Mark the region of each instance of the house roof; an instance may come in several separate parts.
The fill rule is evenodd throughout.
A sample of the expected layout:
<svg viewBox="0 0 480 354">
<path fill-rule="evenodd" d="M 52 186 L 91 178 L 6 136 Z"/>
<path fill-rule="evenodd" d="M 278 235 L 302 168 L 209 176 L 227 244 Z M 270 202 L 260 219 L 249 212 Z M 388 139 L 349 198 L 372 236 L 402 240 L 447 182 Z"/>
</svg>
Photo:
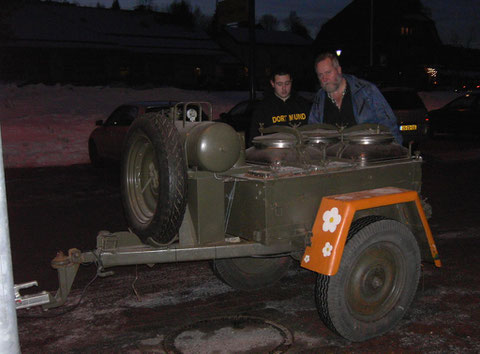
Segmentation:
<svg viewBox="0 0 480 354">
<path fill-rule="evenodd" d="M 95 48 L 114 49 L 158 53 L 205 55 L 221 55 L 224 51 L 202 30 L 196 28 L 192 29 L 169 23 L 169 15 L 165 13 L 139 11 L 117 10 L 62 5 L 54 3 L 30 3 L 14 10 L 6 21 L 11 31 L 6 45 L 18 47 L 49 47 L 72 48 Z"/>
<path fill-rule="evenodd" d="M 313 41 L 304 38 L 300 36 L 290 32 L 284 31 L 270 31 L 259 29 L 255 30 L 256 43 L 260 44 L 275 45 L 286 45 L 307 46 L 311 45 Z M 243 28 L 227 27 L 226 32 L 237 42 L 245 44 L 249 42 L 249 32 L 248 28 Z"/>
</svg>

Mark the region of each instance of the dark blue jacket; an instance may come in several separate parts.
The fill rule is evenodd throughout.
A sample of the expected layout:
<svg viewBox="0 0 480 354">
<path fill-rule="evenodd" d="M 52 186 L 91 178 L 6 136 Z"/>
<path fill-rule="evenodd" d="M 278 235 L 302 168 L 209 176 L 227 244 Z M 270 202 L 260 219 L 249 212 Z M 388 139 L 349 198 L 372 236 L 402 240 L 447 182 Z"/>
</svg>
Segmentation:
<svg viewBox="0 0 480 354">
<path fill-rule="evenodd" d="M 344 74 L 343 76 L 347 81 L 350 86 L 354 116 L 357 124 L 368 123 L 376 123 L 381 124 L 389 128 L 398 143 L 401 144 L 403 139 L 398 128 L 397 120 L 391 108 L 379 90 L 374 84 L 351 75 Z M 324 90 L 320 89 L 316 94 L 308 119 L 309 124 L 319 123 L 323 123 L 324 119 L 324 105 L 326 94 Z"/>
</svg>

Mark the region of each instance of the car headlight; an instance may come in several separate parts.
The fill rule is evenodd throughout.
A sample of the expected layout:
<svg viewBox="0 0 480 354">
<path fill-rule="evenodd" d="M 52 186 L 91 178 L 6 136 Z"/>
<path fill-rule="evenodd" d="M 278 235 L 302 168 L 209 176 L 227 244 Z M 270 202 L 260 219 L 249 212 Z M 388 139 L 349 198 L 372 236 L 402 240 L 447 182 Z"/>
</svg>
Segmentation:
<svg viewBox="0 0 480 354">
<path fill-rule="evenodd" d="M 189 108 L 186 113 L 187 118 L 192 122 L 194 122 L 196 119 L 198 115 L 197 110 L 196 110 L 193 108 Z"/>
</svg>

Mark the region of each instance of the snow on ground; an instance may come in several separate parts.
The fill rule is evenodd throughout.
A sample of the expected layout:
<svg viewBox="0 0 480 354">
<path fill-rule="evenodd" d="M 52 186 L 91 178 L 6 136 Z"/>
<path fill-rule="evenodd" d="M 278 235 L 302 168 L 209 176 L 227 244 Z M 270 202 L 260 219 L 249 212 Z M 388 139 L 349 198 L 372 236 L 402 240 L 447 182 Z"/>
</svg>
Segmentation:
<svg viewBox="0 0 480 354">
<path fill-rule="evenodd" d="M 220 113 L 229 110 L 232 106 L 240 101 L 248 98 L 248 92 L 221 92 L 191 91 L 172 88 L 159 88 L 144 90 L 124 88 L 60 86 L 30 85 L 22 87 L 0 84 L 0 120 L 2 132 L 4 163 L 6 167 L 30 167 L 54 165 L 67 165 L 88 162 L 87 142 L 90 133 L 95 127 L 95 120 L 104 119 L 119 105 L 127 102 L 145 100 L 167 100 L 208 101 L 212 103 L 214 118 L 218 117 Z"/>
<path fill-rule="evenodd" d="M 192 91 L 173 88 L 136 89 L 128 88 L 93 87 L 80 87 L 69 85 L 48 86 L 41 84 L 19 87 L 14 84 L 0 84 L 0 118 L 3 146 L 4 167 L 35 167 L 57 165 L 68 165 L 89 162 L 87 144 L 89 134 L 95 127 L 95 120 L 104 119 L 119 105 L 130 101 L 151 100 L 208 101 L 212 103 L 214 119 L 240 101 L 248 98 L 248 91 L 230 91 Z M 421 93 L 428 110 L 438 108 L 457 95 L 452 92 Z"/>
</svg>

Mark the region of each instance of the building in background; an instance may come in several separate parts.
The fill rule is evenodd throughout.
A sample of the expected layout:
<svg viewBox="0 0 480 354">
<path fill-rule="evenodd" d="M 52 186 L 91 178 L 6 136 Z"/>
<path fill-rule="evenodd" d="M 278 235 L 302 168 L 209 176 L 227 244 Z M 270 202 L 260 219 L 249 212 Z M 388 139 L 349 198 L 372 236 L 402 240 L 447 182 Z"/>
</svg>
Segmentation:
<svg viewBox="0 0 480 354">
<path fill-rule="evenodd" d="M 434 21 L 429 16 L 428 9 L 424 8 L 420 0 L 354 0 L 323 26 L 314 40 L 313 49 L 315 54 L 325 51 L 339 51 L 343 70 L 369 79 L 382 86 L 393 85 L 411 86 L 420 89 L 431 89 L 439 86 L 455 88 L 469 82 L 480 83 L 480 50 L 453 47 L 443 45 L 438 35 Z"/>
<path fill-rule="evenodd" d="M 311 51 L 312 40 L 307 39 L 293 33 L 284 31 L 269 31 L 257 28 L 255 31 L 255 65 L 256 81 L 261 89 L 268 87 L 268 80 L 271 70 L 278 66 L 286 66 L 292 71 L 295 81 L 295 87 L 305 89 L 312 88 L 315 78 L 313 68 L 313 57 Z M 242 27 L 230 27 L 226 26 L 216 33 L 216 40 L 223 49 L 237 58 L 244 64 L 244 71 L 248 70 L 248 63 L 250 47 L 249 40 L 248 28 Z"/>
<path fill-rule="evenodd" d="M 186 27 L 172 22 L 170 14 L 150 11 L 132 11 L 82 7 L 51 2 L 23 2 L 9 9 L 9 14 L 2 19 L 0 49 L 0 75 L 2 80 L 10 80 L 20 82 L 43 82 L 47 83 L 66 82 L 77 84 L 101 84 L 120 82 L 130 85 L 152 84 L 194 88 L 214 85 L 216 81 L 222 81 L 222 65 L 230 66 L 234 63 L 240 64 L 237 60 L 226 53 L 202 29 Z"/>
</svg>

